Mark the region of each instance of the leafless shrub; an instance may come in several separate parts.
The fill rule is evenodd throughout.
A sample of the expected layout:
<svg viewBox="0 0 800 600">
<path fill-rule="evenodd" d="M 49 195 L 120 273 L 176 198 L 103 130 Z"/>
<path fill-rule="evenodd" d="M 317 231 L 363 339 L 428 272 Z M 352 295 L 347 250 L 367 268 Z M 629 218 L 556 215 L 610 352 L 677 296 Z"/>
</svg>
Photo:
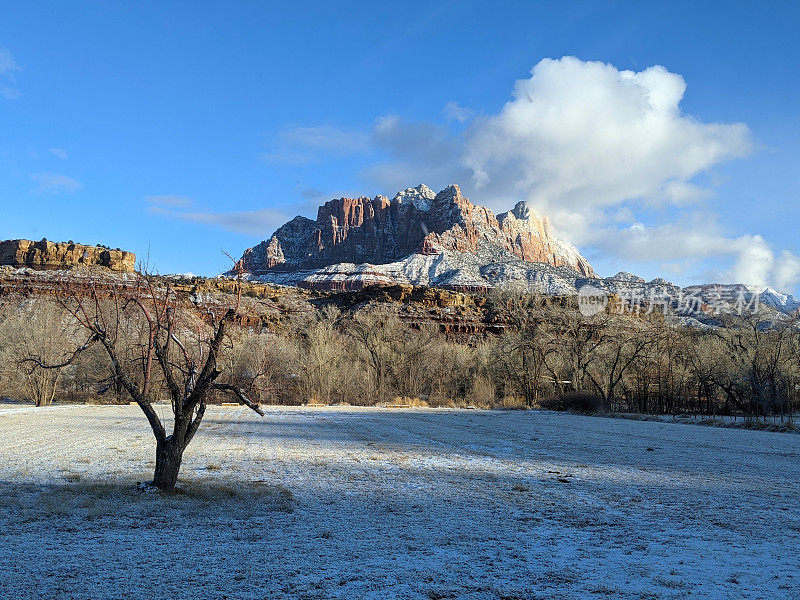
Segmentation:
<svg viewBox="0 0 800 600">
<path fill-rule="evenodd" d="M 496 404 L 496 388 L 494 383 L 490 378 L 485 375 L 478 375 L 472 380 L 472 384 L 467 398 L 468 402 L 473 405 L 479 407 L 494 407 Z"/>
</svg>

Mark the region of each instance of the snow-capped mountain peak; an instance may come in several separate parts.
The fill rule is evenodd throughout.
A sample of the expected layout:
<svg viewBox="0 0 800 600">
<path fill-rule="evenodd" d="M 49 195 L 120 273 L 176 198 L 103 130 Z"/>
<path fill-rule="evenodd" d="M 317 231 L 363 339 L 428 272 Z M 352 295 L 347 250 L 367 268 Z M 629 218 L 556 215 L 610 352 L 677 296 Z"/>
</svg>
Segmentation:
<svg viewBox="0 0 800 600">
<path fill-rule="evenodd" d="M 414 188 L 408 188 L 396 194 L 393 201 L 403 204 L 412 204 L 418 211 L 427 212 L 431 209 L 433 199 L 436 197 L 436 193 L 430 188 L 424 184 L 420 184 Z"/>
<path fill-rule="evenodd" d="M 764 304 L 775 308 L 785 313 L 790 313 L 796 311 L 800 306 L 800 300 L 790 294 L 779 292 L 767 286 L 759 295 L 759 301 Z"/>
</svg>

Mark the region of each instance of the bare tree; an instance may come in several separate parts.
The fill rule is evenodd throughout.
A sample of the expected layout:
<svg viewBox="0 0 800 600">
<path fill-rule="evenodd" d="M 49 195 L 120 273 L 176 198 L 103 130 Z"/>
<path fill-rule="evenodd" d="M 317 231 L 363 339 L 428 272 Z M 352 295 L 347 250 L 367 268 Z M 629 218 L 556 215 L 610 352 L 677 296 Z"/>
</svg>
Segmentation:
<svg viewBox="0 0 800 600">
<path fill-rule="evenodd" d="M 487 391 L 489 387 L 488 382 L 492 380 L 488 372 L 490 364 L 495 359 L 494 344 L 482 343 L 475 347 L 463 343 L 451 342 L 440 336 L 437 342 L 432 343 L 430 349 L 425 354 L 426 367 L 419 373 L 419 379 L 426 381 L 428 388 L 428 400 L 434 403 L 455 403 L 463 400 L 474 391 L 480 392 L 473 395 L 481 402 L 488 403 L 492 401 Z M 474 381 L 479 372 L 486 374 L 479 390 L 475 390 Z"/>
<path fill-rule="evenodd" d="M 339 310 L 331 306 L 324 309 L 318 317 L 301 328 L 301 350 L 299 354 L 299 361 L 300 382 L 303 389 L 304 400 L 314 399 L 326 404 L 331 404 L 338 395 L 341 400 L 343 391 L 342 381 L 346 376 L 342 363 L 347 353 L 342 351 L 347 340 L 337 331 L 337 324 L 340 318 Z"/>
<path fill-rule="evenodd" d="M 626 323 L 609 321 L 608 330 L 605 335 L 603 344 L 594 349 L 599 353 L 599 358 L 587 365 L 584 373 L 600 397 L 607 410 L 614 410 L 614 405 L 624 377 L 628 371 L 644 354 L 653 345 L 653 341 L 646 328 L 634 319 Z"/>
<path fill-rule="evenodd" d="M 612 316 L 604 311 L 592 316 L 584 316 L 573 306 L 554 305 L 548 308 L 547 319 L 551 324 L 554 352 L 548 358 L 546 365 L 554 382 L 562 393 L 574 393 L 586 391 L 586 374 L 594 361 L 599 360 L 602 354 L 599 350 L 607 340 L 609 322 Z"/>
<path fill-rule="evenodd" d="M 436 376 L 434 370 L 429 368 L 433 362 L 433 343 L 438 334 L 438 329 L 433 323 L 420 323 L 415 327 L 399 327 L 397 334 L 390 339 L 395 359 L 390 365 L 391 381 L 393 387 L 397 394 L 403 397 L 419 397 L 428 395 L 432 386 L 432 378 Z"/>
<path fill-rule="evenodd" d="M 725 321 L 725 327 L 715 332 L 722 345 L 730 368 L 726 371 L 718 373 L 717 383 L 734 403 L 746 410 L 748 416 L 766 416 L 770 412 L 783 411 L 788 402 L 790 382 L 786 370 L 786 364 L 791 358 L 792 321 L 776 322 L 756 312 L 735 316 L 729 316 Z"/>
<path fill-rule="evenodd" d="M 198 310 L 174 292 L 169 285 L 159 288 L 152 277 L 145 273 L 139 276 L 135 288 L 125 291 L 96 289 L 91 282 L 85 285 L 74 279 L 64 281 L 60 291 L 60 303 L 85 334 L 85 342 L 74 349 L 59 362 L 51 363 L 32 355 L 26 361 L 44 370 L 60 369 L 74 362 L 78 356 L 96 344 L 102 346 L 111 366 L 113 382 L 121 386 L 146 416 L 156 440 L 156 460 L 153 485 L 167 491 L 174 489 L 184 453 L 200 426 L 210 397 L 217 392 L 232 394 L 241 403 L 263 416 L 263 411 L 236 384 L 216 381 L 221 374 L 220 364 L 228 329 L 237 319 L 238 302 L 219 316 Z M 171 402 L 173 418 L 172 431 L 168 433 L 152 404 L 164 396 Z"/>
<path fill-rule="evenodd" d="M 715 372 L 720 368 L 720 361 L 718 357 L 718 341 L 713 334 L 703 330 L 694 329 L 683 332 L 690 350 L 686 354 L 686 360 L 690 382 L 696 396 L 696 411 L 714 416 L 717 410 L 716 398 L 718 387 L 715 381 Z"/>
<path fill-rule="evenodd" d="M 547 369 L 547 357 L 554 349 L 543 307 L 545 302 L 541 295 L 530 289 L 522 287 L 507 287 L 493 291 L 491 301 L 500 317 L 512 326 L 512 330 L 503 335 L 498 346 L 498 358 L 509 379 L 513 381 L 529 407 L 535 406 L 541 397 L 546 382 L 544 376 Z"/>
<path fill-rule="evenodd" d="M 3 341 L 4 366 L 6 378 L 14 382 L 18 392 L 34 402 L 37 407 L 50 405 L 55 398 L 68 366 L 47 370 L 40 369 L 27 361 L 28 357 L 35 356 L 41 361 L 58 361 L 74 343 L 77 329 L 56 303 L 45 301 L 36 303 L 25 302 L 14 311 L 3 323 L 0 331 Z"/>
<path fill-rule="evenodd" d="M 351 321 L 348 325 L 348 332 L 358 347 L 364 352 L 374 386 L 374 396 L 379 402 L 386 399 L 394 361 L 397 359 L 394 341 L 400 335 L 401 324 L 395 312 L 390 310 L 375 312 L 359 312 L 354 314 Z"/>
</svg>

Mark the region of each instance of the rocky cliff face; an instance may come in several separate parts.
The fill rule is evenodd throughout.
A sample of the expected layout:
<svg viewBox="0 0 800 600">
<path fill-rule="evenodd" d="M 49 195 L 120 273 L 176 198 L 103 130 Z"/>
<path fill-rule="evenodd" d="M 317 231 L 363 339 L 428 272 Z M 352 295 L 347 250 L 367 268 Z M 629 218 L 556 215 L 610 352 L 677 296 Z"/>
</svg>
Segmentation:
<svg viewBox="0 0 800 600">
<path fill-rule="evenodd" d="M 113 250 L 101 247 L 70 243 L 57 243 L 44 240 L 36 242 L 28 240 L 7 240 L 0 242 L 0 265 L 10 265 L 16 267 L 29 267 L 35 269 L 63 269 L 78 265 L 97 266 L 106 267 L 114 271 L 127 272 L 133 272 L 136 258 L 134 253 L 118 250 Z"/>
<path fill-rule="evenodd" d="M 567 267 L 586 277 L 594 277 L 593 269 L 574 247 L 553 235 L 548 220 L 532 213 L 525 203 L 520 203 L 511 211 L 497 215 L 484 206 L 475 205 L 462 195 L 458 186 L 451 185 L 437 194 L 425 185 L 401 191 L 390 200 L 385 196 L 334 199 L 319 207 L 316 222 L 299 216 L 277 230 L 270 239 L 245 252 L 238 265 L 255 276 L 323 268 L 343 263 L 381 265 L 395 262 L 415 254 L 428 255 L 472 253 L 487 264 L 515 258 L 528 263 L 541 263 L 555 267 Z"/>
</svg>

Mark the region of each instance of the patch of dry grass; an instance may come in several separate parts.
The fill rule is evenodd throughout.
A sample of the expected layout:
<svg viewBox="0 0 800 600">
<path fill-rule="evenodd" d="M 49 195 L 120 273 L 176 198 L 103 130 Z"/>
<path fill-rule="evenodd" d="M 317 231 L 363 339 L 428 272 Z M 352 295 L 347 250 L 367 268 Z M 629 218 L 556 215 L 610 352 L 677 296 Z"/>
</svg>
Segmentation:
<svg viewBox="0 0 800 600">
<path fill-rule="evenodd" d="M 14 516 L 13 521 L 20 523 L 49 520 L 55 517 L 88 521 L 124 516 L 133 520 L 158 518 L 165 522 L 172 517 L 181 519 L 224 513 L 248 518 L 270 511 L 292 512 L 295 500 L 292 492 L 283 486 L 264 481 L 216 481 L 180 482 L 173 493 L 143 493 L 134 481 L 90 481 L 79 478 L 72 480 L 67 474 L 68 483 L 51 485 L 17 484 L 0 487 L 0 510 Z"/>
<path fill-rule="evenodd" d="M 391 408 L 424 408 L 429 406 L 429 403 L 425 400 L 416 397 L 400 396 L 393 396 L 389 402 L 383 404 L 384 407 Z"/>
</svg>

